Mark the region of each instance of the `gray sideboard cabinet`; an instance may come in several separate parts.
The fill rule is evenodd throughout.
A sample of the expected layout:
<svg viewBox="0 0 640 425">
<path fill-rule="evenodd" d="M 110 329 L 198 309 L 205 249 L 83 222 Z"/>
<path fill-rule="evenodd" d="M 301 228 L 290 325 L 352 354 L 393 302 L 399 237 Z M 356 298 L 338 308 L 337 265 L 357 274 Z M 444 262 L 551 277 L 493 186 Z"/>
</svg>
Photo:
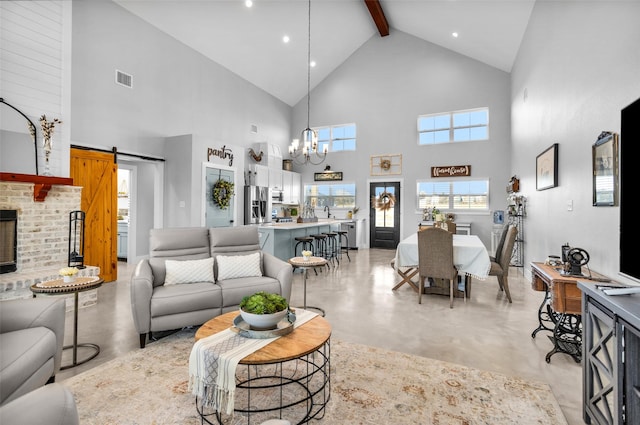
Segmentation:
<svg viewBox="0 0 640 425">
<path fill-rule="evenodd" d="M 578 286 L 582 291 L 583 349 L 583 418 L 587 424 L 610 425 L 640 425 L 640 294 L 613 296 L 607 296 L 592 283 L 586 284 L 578 281 Z"/>
</svg>

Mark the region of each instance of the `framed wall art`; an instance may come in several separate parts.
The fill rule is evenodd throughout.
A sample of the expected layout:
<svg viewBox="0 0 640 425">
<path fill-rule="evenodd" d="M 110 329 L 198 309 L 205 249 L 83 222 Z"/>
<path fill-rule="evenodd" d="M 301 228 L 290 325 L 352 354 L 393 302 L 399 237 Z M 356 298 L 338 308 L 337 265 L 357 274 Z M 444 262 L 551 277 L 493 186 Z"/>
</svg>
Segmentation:
<svg viewBox="0 0 640 425">
<path fill-rule="evenodd" d="M 371 155 L 370 160 L 370 175 L 398 175 L 402 173 L 402 154 L 390 154 L 388 155 Z"/>
<path fill-rule="evenodd" d="M 323 171 L 325 172 L 320 172 L 314 173 L 314 181 L 342 181 L 343 179 L 343 174 L 342 172 L 332 171 Z"/>
<path fill-rule="evenodd" d="M 602 132 L 595 143 L 592 147 L 593 187 L 593 206 L 616 206 L 618 203 L 618 134 L 610 132 Z"/>
<path fill-rule="evenodd" d="M 552 188 L 558 186 L 558 143 L 555 143 L 548 148 L 536 157 L 536 190 L 540 191 Z"/>
</svg>

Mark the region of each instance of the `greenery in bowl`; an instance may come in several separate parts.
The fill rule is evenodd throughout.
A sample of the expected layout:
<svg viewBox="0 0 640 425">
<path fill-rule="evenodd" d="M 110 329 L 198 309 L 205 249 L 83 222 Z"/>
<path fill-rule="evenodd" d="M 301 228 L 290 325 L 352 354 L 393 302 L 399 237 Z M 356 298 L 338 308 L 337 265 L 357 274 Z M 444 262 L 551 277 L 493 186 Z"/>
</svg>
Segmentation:
<svg viewBox="0 0 640 425">
<path fill-rule="evenodd" d="M 269 293 L 262 291 L 243 298 L 239 305 L 240 309 L 246 312 L 259 315 L 264 314 L 271 314 L 288 309 L 288 304 L 285 298 L 277 294 Z"/>
</svg>

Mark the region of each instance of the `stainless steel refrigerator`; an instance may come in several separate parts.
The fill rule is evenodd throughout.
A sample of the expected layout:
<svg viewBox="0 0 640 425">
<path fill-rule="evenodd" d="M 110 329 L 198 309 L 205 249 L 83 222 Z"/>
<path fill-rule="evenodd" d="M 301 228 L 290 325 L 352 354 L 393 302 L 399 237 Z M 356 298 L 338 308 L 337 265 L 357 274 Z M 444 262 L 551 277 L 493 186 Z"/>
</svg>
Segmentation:
<svg viewBox="0 0 640 425">
<path fill-rule="evenodd" d="M 244 186 L 245 194 L 244 202 L 245 208 L 245 216 L 244 220 L 245 224 L 259 224 L 271 222 L 271 203 L 270 190 L 268 187 L 254 186 Z"/>
</svg>

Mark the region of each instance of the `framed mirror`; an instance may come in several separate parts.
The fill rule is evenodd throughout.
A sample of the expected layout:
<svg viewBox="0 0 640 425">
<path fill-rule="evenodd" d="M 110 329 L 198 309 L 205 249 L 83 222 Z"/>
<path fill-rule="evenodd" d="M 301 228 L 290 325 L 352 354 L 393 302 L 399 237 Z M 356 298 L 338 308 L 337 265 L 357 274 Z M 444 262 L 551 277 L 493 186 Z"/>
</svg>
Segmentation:
<svg viewBox="0 0 640 425">
<path fill-rule="evenodd" d="M 593 187 L 593 206 L 614 206 L 618 205 L 618 134 L 610 132 L 602 132 L 595 143 L 592 147 Z"/>
</svg>

